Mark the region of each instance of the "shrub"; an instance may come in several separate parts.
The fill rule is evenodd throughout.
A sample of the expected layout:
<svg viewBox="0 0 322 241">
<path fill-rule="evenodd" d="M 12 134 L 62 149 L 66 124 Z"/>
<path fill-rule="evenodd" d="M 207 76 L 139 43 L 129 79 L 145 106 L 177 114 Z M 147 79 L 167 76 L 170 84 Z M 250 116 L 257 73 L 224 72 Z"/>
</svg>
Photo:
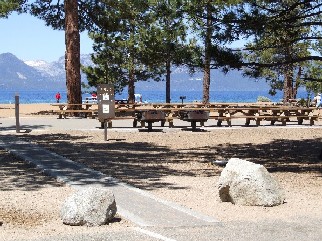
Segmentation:
<svg viewBox="0 0 322 241">
<path fill-rule="evenodd" d="M 271 101 L 268 97 L 262 96 L 258 96 L 257 98 L 257 102 L 271 102 Z"/>
</svg>

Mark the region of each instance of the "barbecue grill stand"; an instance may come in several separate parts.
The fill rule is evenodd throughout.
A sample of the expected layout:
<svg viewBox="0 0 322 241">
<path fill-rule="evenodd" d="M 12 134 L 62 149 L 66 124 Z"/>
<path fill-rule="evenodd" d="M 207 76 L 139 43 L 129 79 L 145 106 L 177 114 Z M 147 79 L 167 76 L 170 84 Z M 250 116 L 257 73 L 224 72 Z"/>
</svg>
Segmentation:
<svg viewBox="0 0 322 241">
<path fill-rule="evenodd" d="M 148 110 L 144 111 L 144 110 L 142 111 L 136 111 L 136 119 L 139 121 L 141 121 L 141 127 L 144 127 L 146 122 L 147 124 L 148 122 L 148 131 L 152 131 L 152 123 L 156 122 L 161 121 L 161 126 L 164 126 L 165 120 L 165 114 L 163 111 L 159 110 Z"/>
<path fill-rule="evenodd" d="M 204 126 L 204 122 L 206 122 L 209 118 L 209 111 L 199 110 L 188 110 L 186 111 L 180 111 L 179 114 L 181 120 L 191 122 L 191 126 L 193 131 L 195 131 L 197 122 L 200 122 L 200 126 Z"/>
</svg>

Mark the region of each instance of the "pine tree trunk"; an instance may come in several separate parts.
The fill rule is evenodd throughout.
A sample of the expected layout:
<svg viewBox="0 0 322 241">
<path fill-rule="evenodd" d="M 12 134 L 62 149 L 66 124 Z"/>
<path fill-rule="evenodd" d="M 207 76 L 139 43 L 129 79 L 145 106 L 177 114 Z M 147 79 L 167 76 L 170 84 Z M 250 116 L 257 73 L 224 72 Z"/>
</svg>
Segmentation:
<svg viewBox="0 0 322 241">
<path fill-rule="evenodd" d="M 67 97 L 68 103 L 73 104 L 82 104 L 81 89 L 80 62 L 80 38 L 78 24 L 78 4 L 77 0 L 65 0 L 64 6 L 65 10 L 65 40 L 66 48 L 65 59 L 66 77 Z"/>
<path fill-rule="evenodd" d="M 171 85 L 170 81 L 171 75 L 171 65 L 169 59 L 166 63 L 166 103 L 170 103 L 171 101 L 171 87 L 170 89 Z"/>
<path fill-rule="evenodd" d="M 204 72 L 203 81 L 203 103 L 205 104 L 209 103 L 209 97 L 210 81 L 210 65 L 206 62 L 209 62 L 205 60 Z"/>
<path fill-rule="evenodd" d="M 209 4 L 211 3 L 208 3 L 207 6 L 207 30 L 205 40 L 205 54 L 204 67 L 203 86 L 203 103 L 209 103 L 209 99 L 210 81 L 210 72 L 211 52 L 211 45 L 212 27 L 212 23 L 210 7 Z"/>
<path fill-rule="evenodd" d="M 285 103 L 289 102 L 289 100 L 294 98 L 293 91 L 293 70 L 292 66 L 287 66 L 286 69 L 284 77 L 283 100 L 284 104 Z"/>
<path fill-rule="evenodd" d="M 299 67 L 297 75 L 295 82 L 295 85 L 293 89 L 293 98 L 296 99 L 297 97 L 298 89 L 300 85 L 302 72 L 302 67 Z"/>
<path fill-rule="evenodd" d="M 130 103 L 134 103 L 135 101 L 135 95 L 134 97 L 135 92 L 135 88 L 134 81 L 135 83 L 134 71 L 132 70 L 130 70 L 129 75 L 128 92 L 128 102 Z"/>
</svg>

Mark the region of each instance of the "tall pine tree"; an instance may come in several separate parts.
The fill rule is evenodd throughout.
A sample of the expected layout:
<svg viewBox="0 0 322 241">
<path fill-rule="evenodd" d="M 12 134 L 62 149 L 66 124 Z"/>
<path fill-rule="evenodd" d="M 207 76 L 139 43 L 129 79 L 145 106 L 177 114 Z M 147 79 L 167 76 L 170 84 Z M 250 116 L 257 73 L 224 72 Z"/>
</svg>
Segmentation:
<svg viewBox="0 0 322 241">
<path fill-rule="evenodd" d="M 94 52 L 92 59 L 95 65 L 94 67 L 82 68 L 88 77 L 90 85 L 94 86 L 99 83 L 114 83 L 116 90 L 121 91 L 124 86 L 128 86 L 128 100 L 130 103 L 134 102 L 135 86 L 135 82 L 139 80 L 145 80 L 151 77 L 151 72 L 148 67 L 143 61 L 143 57 L 146 50 L 143 37 L 150 25 L 152 20 L 150 14 L 148 1 L 132 0 L 114 1 L 110 0 L 103 1 L 98 12 L 96 25 L 90 35 L 94 41 Z"/>
<path fill-rule="evenodd" d="M 314 56 L 313 47 L 321 37 L 319 27 L 321 24 L 321 5 L 322 1 L 303 1 L 299 0 L 281 1 L 267 1 L 247 1 L 244 14 L 240 11 L 241 25 L 244 31 L 252 40 L 246 47 L 244 57 L 247 63 L 246 73 L 256 78 L 261 77 L 266 78 L 270 83 L 272 88 L 270 93 L 274 94 L 277 89 L 283 90 L 284 95 L 283 98 L 285 102 L 296 97 L 297 89 L 303 82 L 309 78 L 309 74 L 312 70 L 322 58 L 318 56 Z"/>
<path fill-rule="evenodd" d="M 183 5 L 181 0 L 159 0 L 157 1 L 151 1 L 151 13 L 154 17 L 154 21 L 146 31 L 144 36 L 147 53 L 145 56 L 147 59 L 146 63 L 150 63 L 152 69 L 157 69 L 160 73 L 165 75 L 166 85 L 166 103 L 171 103 L 171 71 L 172 67 L 187 64 L 192 61 L 192 57 L 196 47 L 193 40 L 187 41 L 187 27 L 185 24 Z"/>
<path fill-rule="evenodd" d="M 189 23 L 191 25 L 195 35 L 199 36 L 204 46 L 203 56 L 201 56 L 200 66 L 199 67 L 203 69 L 204 74 L 203 79 L 203 96 L 202 98 L 204 103 L 209 103 L 210 77 L 210 70 L 216 68 L 225 67 L 224 71 L 240 59 L 236 56 L 225 46 L 229 41 L 233 40 L 233 37 L 229 31 L 228 32 L 224 23 L 229 8 L 241 1 L 235 0 L 226 1 L 220 0 L 206 0 L 202 1 L 198 0 L 192 0 L 190 1 L 184 1 Z"/>
<path fill-rule="evenodd" d="M 65 57 L 66 79 L 67 95 L 68 103 L 75 104 L 81 104 L 81 87 L 80 64 L 80 41 L 79 32 L 91 28 L 97 20 L 95 12 L 96 8 L 100 1 L 88 0 L 67 0 L 63 1 L 55 0 L 37 0 L 30 3 L 30 10 L 31 14 L 45 21 L 46 25 L 50 26 L 54 29 L 65 30 L 65 36 L 66 50 Z"/>
</svg>

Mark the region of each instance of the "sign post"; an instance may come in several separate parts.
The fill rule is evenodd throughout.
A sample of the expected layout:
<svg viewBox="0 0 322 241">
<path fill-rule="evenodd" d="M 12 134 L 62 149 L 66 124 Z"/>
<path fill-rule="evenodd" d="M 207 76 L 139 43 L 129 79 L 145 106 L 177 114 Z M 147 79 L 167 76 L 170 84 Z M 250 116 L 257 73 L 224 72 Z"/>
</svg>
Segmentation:
<svg viewBox="0 0 322 241">
<path fill-rule="evenodd" d="M 114 118 L 115 116 L 115 103 L 114 86 L 110 84 L 99 84 L 97 87 L 97 91 L 98 111 L 98 117 L 101 122 L 104 122 L 104 140 L 106 141 L 108 140 L 107 135 L 107 121 Z"/>
<path fill-rule="evenodd" d="M 181 99 L 183 105 L 183 100 L 186 99 L 186 96 L 180 96 L 179 98 Z"/>
</svg>

